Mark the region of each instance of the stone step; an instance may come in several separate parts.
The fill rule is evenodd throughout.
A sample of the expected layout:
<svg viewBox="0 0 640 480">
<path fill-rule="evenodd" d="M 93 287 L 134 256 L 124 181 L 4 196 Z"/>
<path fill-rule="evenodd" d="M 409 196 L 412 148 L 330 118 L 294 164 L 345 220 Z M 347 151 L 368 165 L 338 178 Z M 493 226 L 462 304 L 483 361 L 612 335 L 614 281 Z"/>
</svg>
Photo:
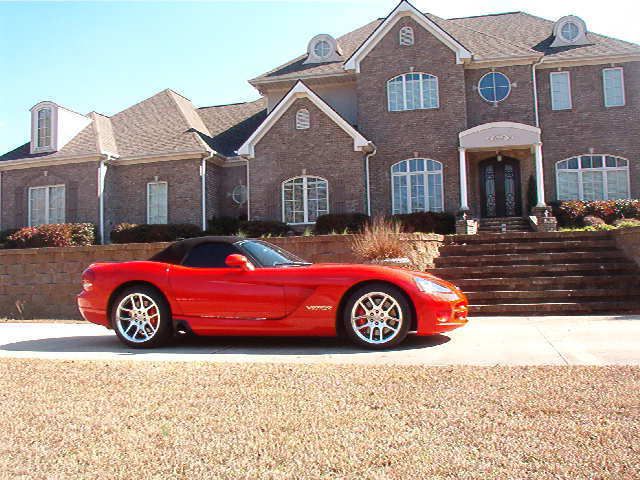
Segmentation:
<svg viewBox="0 0 640 480">
<path fill-rule="evenodd" d="M 544 265 L 524 265 L 472 266 L 450 267 L 440 267 L 429 269 L 429 272 L 441 278 L 455 282 L 458 279 L 506 278 L 508 277 L 525 278 L 537 276 L 590 275 L 610 275 L 620 273 L 637 273 L 637 266 L 629 262 L 597 263 L 554 264 Z"/>
<path fill-rule="evenodd" d="M 451 235 L 445 237 L 445 244 L 493 244 L 497 242 L 521 243 L 532 242 L 545 242 L 581 240 L 609 239 L 613 238 L 610 232 L 509 232 L 504 234 L 486 233 L 481 233 L 474 235 Z"/>
<path fill-rule="evenodd" d="M 504 291 L 498 290 L 474 292 L 465 292 L 465 293 L 471 304 L 527 303 L 545 303 L 556 300 L 567 301 L 574 299 L 582 301 L 612 301 L 611 299 L 630 301 L 636 299 L 640 302 L 640 286 L 627 286 L 629 287 L 611 288 L 592 288 L 570 289 L 546 290 L 536 290 Z"/>
<path fill-rule="evenodd" d="M 640 302 L 636 301 L 621 301 L 615 302 L 605 301 L 585 302 L 529 303 L 531 304 L 516 304 L 510 303 L 489 305 L 485 304 L 470 305 L 469 310 L 471 315 L 493 316 L 508 315 L 529 315 L 533 316 L 544 315 L 574 315 L 598 313 L 602 314 L 607 313 L 633 313 L 640 312 Z"/>
<path fill-rule="evenodd" d="M 446 245 L 440 248 L 440 257 L 448 256 L 471 255 L 526 252 L 543 253 L 564 251 L 569 252 L 613 249 L 617 248 L 614 240 L 609 238 L 601 238 L 597 239 L 580 241 L 576 240 L 559 241 L 537 242 L 499 242 L 491 244 L 454 244 Z"/>
<path fill-rule="evenodd" d="M 465 292 L 496 291 L 540 291 L 570 289 L 605 288 L 613 288 L 617 286 L 627 284 L 636 285 L 640 284 L 640 275 L 632 274 L 623 274 L 619 275 L 593 275 L 537 276 L 523 278 L 513 277 L 469 279 L 459 279 L 452 281 Z"/>
<path fill-rule="evenodd" d="M 447 256 L 435 258 L 434 263 L 438 268 L 457 267 L 464 267 L 468 266 L 475 267 L 483 266 L 494 267 L 502 267 L 532 265 L 536 266 L 547 265 L 561 265 L 591 263 L 598 261 L 605 265 L 617 262 L 623 263 L 627 260 L 622 252 L 618 250 L 610 250 L 608 251 L 571 252 L 529 253 L 500 254 L 494 255 L 462 256 Z"/>
</svg>

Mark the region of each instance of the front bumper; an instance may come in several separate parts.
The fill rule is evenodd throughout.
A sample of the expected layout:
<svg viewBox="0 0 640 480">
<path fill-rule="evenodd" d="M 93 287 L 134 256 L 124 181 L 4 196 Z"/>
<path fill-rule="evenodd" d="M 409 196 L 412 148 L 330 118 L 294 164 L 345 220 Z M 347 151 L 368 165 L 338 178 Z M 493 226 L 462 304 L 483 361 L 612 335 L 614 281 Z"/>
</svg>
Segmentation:
<svg viewBox="0 0 640 480">
<path fill-rule="evenodd" d="M 417 335 L 431 335 L 448 332 L 461 327 L 468 323 L 468 303 L 466 299 L 462 297 L 452 295 L 451 298 L 437 298 L 433 297 L 427 302 L 421 302 L 416 304 L 416 310 L 418 321 Z"/>
</svg>

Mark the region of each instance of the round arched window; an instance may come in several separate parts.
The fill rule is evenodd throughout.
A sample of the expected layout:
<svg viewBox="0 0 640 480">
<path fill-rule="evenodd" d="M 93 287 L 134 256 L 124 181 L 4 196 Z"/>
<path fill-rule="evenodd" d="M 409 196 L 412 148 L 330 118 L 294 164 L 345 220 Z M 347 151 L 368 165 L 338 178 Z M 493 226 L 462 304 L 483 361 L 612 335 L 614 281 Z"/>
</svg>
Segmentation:
<svg viewBox="0 0 640 480">
<path fill-rule="evenodd" d="M 242 185 L 237 185 L 233 190 L 231 196 L 233 201 L 237 204 L 242 205 L 246 203 L 247 197 L 247 191 L 246 186 Z"/>
<path fill-rule="evenodd" d="M 331 52 L 331 46 L 328 41 L 324 40 L 320 40 L 315 44 L 314 48 L 314 52 L 317 57 L 321 58 L 325 58 L 329 56 Z"/>
<path fill-rule="evenodd" d="M 565 40 L 569 42 L 573 42 L 577 38 L 580 33 L 580 30 L 576 23 L 568 21 L 564 24 L 561 29 L 561 35 Z"/>
<path fill-rule="evenodd" d="M 499 72 L 489 72 L 480 79 L 478 87 L 479 94 L 485 101 L 495 103 L 503 101 L 509 96 L 511 89 L 511 84 L 509 78 L 505 75 Z"/>
</svg>

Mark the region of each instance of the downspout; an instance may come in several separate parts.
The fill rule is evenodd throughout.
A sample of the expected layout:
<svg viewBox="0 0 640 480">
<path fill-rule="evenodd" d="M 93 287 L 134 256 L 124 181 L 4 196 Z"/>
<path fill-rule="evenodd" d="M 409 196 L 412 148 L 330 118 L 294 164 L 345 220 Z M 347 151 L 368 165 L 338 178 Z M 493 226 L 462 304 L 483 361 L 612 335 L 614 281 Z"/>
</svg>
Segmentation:
<svg viewBox="0 0 640 480">
<path fill-rule="evenodd" d="M 370 158 L 377 154 L 377 147 L 371 142 L 368 144 L 374 149 L 365 156 L 365 171 L 366 193 L 366 202 L 367 214 L 370 218 L 371 214 L 371 200 L 370 177 Z"/>
<path fill-rule="evenodd" d="M 251 221 L 250 200 L 250 177 L 249 162 L 249 158 L 245 157 L 246 167 L 246 191 L 247 213 L 247 221 Z"/>
<path fill-rule="evenodd" d="M 545 58 L 543 57 L 538 61 L 533 63 L 532 68 L 532 80 L 534 100 L 535 127 L 540 128 L 539 106 L 536 71 L 537 67 L 544 62 Z"/>
<path fill-rule="evenodd" d="M 105 243 L 105 198 L 105 182 L 107 167 L 107 163 L 111 158 L 110 154 L 105 154 L 103 159 L 100 161 L 98 175 L 98 186 L 99 208 L 99 227 L 100 243 L 104 245 Z"/>
<path fill-rule="evenodd" d="M 211 153 L 202 159 L 200 170 L 201 180 L 201 206 L 202 216 L 201 220 L 202 224 L 201 227 L 204 232 L 207 228 L 207 222 L 206 199 L 206 172 L 207 174 L 206 163 L 207 161 L 212 159 L 216 152 L 212 151 Z"/>
</svg>

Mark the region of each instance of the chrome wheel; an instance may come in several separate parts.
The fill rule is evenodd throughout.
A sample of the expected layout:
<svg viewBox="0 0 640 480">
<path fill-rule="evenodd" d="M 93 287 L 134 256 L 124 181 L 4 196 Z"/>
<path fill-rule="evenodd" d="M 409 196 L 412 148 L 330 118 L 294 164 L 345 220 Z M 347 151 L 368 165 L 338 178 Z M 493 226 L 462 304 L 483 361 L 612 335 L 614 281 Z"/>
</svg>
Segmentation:
<svg viewBox="0 0 640 480">
<path fill-rule="evenodd" d="M 392 296 L 383 292 L 369 292 L 358 299 L 353 306 L 351 313 L 351 323 L 354 333 L 362 340 L 367 343 L 379 345 L 387 343 L 394 339 L 400 333 L 403 323 L 403 312 L 397 300 Z"/>
<path fill-rule="evenodd" d="M 121 335 L 127 340 L 133 343 L 144 343 L 150 341 L 156 334 L 160 325 L 160 309 L 154 300 L 148 295 L 141 293 L 131 293 L 123 298 L 118 305 L 116 311 L 116 327 Z"/>
</svg>

